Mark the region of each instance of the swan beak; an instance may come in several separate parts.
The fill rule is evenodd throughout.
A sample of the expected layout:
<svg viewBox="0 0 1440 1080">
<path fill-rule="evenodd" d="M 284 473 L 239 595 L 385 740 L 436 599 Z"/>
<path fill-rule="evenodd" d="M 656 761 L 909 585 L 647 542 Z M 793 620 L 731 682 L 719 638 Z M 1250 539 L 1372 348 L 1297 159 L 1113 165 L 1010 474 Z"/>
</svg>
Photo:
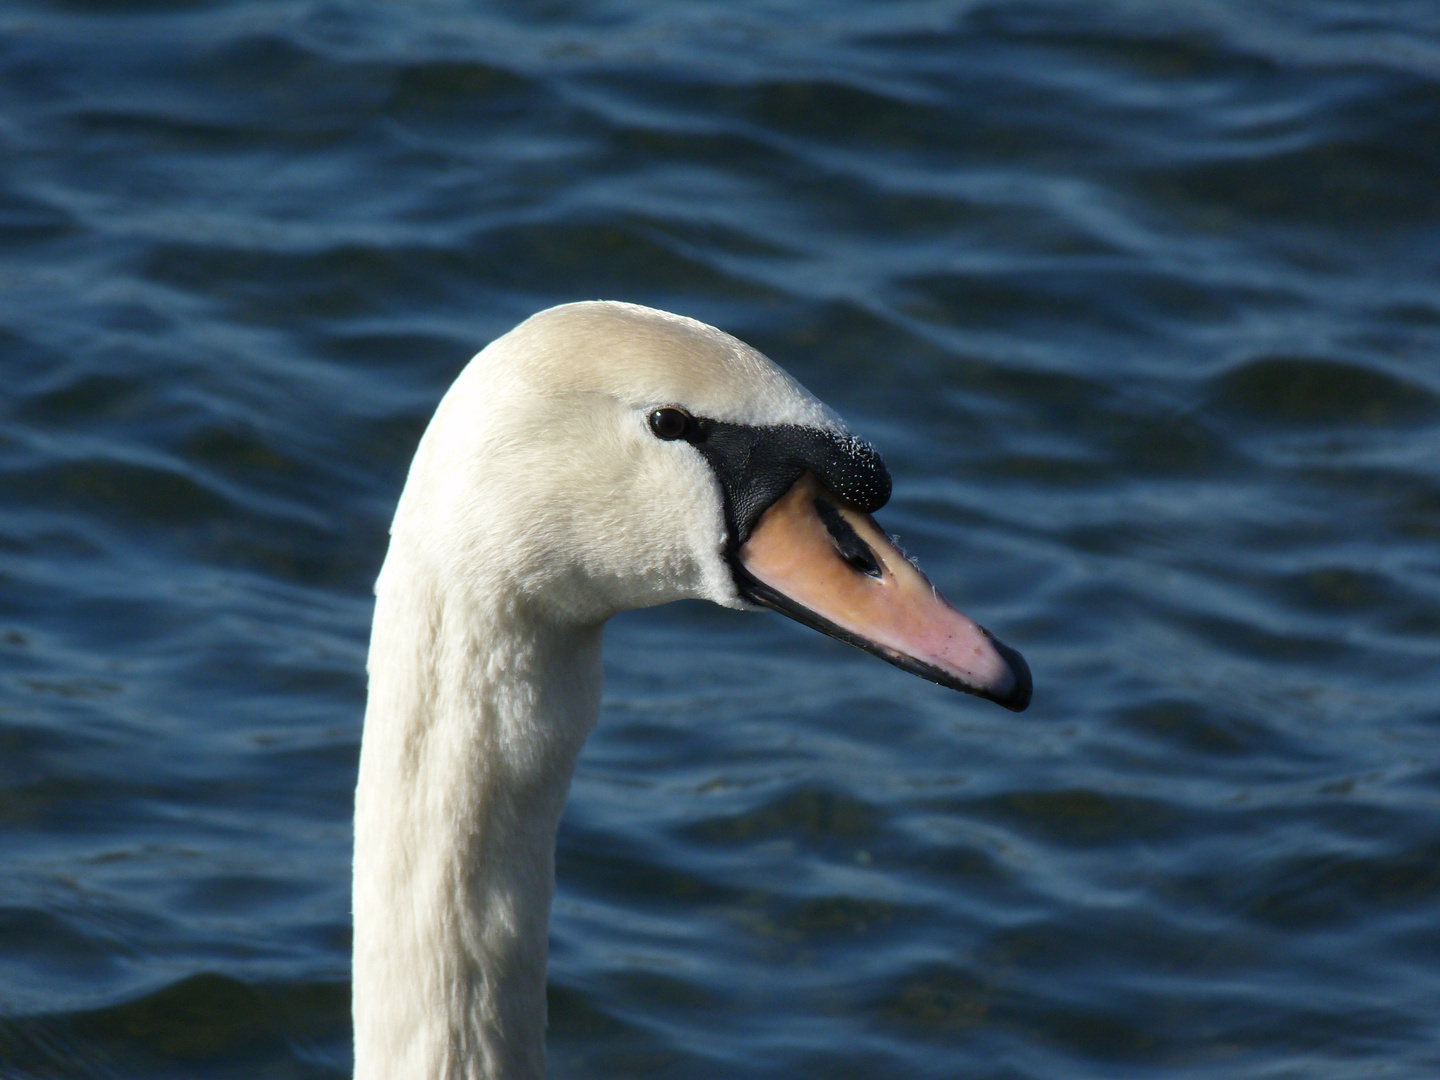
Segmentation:
<svg viewBox="0 0 1440 1080">
<path fill-rule="evenodd" d="M 989 699 L 1016 712 L 1024 710 L 1031 700 L 1032 679 L 1024 658 L 949 604 L 870 516 L 845 504 L 823 487 L 811 473 L 804 476 L 765 511 L 736 555 L 737 575 L 746 597 L 939 684 Z"/>
</svg>

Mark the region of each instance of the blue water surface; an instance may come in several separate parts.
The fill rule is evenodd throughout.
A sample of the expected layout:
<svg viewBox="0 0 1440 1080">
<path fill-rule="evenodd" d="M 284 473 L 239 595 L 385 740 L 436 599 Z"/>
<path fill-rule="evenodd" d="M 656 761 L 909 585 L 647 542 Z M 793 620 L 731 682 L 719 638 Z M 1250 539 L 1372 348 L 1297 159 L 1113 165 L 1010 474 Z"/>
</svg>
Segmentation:
<svg viewBox="0 0 1440 1080">
<path fill-rule="evenodd" d="M 764 349 L 882 448 L 897 484 L 882 519 L 960 605 L 1028 656 L 1038 690 L 1023 717 L 917 680 L 783 619 L 686 604 L 619 617 L 607 632 L 607 695 L 561 830 L 552 940 L 550 1074 L 558 1078 L 877 1078 L 1315 1080 L 1440 1076 L 1440 10 L 1431 0 L 809 0 L 471 0 L 9 0 L 0 24 L 0 1077 L 333 1078 L 349 1075 L 349 832 L 373 581 L 410 454 L 440 394 L 471 354 L 533 310 L 596 296 L 653 304 L 712 322 Z"/>
</svg>

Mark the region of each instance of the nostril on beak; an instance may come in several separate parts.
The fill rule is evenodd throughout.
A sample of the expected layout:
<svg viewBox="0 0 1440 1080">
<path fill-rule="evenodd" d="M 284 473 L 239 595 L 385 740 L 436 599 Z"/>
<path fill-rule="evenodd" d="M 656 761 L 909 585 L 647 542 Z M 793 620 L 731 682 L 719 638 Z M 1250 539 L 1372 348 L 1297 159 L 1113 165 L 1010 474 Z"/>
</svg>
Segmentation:
<svg viewBox="0 0 1440 1080">
<path fill-rule="evenodd" d="M 823 498 L 817 497 L 812 501 L 816 512 L 835 544 L 838 552 L 846 563 L 859 572 L 876 579 L 882 577 L 882 569 L 873 551 L 845 519 L 834 504 Z"/>
</svg>

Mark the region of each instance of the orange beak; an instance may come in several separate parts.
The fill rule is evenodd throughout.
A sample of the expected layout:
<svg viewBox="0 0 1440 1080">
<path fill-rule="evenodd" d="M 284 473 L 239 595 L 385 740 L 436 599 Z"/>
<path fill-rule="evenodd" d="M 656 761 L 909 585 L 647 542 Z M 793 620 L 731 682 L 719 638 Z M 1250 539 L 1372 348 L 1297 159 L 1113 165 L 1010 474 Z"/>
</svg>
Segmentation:
<svg viewBox="0 0 1440 1080">
<path fill-rule="evenodd" d="M 761 516 L 735 557 L 748 598 L 941 685 L 984 697 L 1016 712 L 1028 707 L 1033 681 L 1025 660 L 947 602 L 869 515 L 844 504 L 807 473 Z"/>
</svg>

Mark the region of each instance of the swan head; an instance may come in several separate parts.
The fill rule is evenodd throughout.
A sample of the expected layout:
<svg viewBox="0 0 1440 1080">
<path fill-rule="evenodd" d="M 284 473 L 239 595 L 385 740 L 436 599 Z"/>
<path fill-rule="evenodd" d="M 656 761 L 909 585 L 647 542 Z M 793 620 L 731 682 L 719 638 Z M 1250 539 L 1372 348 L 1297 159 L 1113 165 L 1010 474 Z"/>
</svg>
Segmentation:
<svg viewBox="0 0 1440 1080">
<path fill-rule="evenodd" d="M 398 550 L 436 569 L 447 590 L 460 590 L 478 601 L 500 597 L 511 611 L 563 625 L 595 624 L 622 610 L 696 597 L 734 608 L 769 607 L 942 685 L 986 697 L 1018 712 L 1030 702 L 1031 679 L 1023 659 L 946 602 L 871 517 L 889 498 L 891 480 L 877 450 L 851 433 L 838 416 L 754 348 L 704 323 L 632 304 L 588 301 L 546 309 L 496 340 L 473 359 L 447 393 L 420 444 L 395 519 L 385 579 Z"/>
</svg>

